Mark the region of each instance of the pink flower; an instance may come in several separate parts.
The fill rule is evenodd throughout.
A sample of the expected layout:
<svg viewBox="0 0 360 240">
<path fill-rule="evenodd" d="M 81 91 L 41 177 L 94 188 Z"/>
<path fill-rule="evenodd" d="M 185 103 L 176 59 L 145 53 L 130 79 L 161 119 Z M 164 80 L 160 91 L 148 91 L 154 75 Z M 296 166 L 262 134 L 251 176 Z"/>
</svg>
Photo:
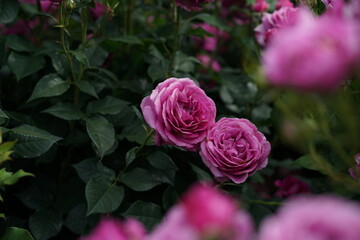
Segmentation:
<svg viewBox="0 0 360 240">
<path fill-rule="evenodd" d="M 221 17 L 231 19 L 233 19 L 236 24 L 241 25 L 249 23 L 251 21 L 250 10 L 245 0 L 222 0 L 221 11 Z"/>
<path fill-rule="evenodd" d="M 158 145 L 164 144 L 175 145 L 191 151 L 197 151 L 201 142 L 205 139 L 207 131 L 215 123 L 216 109 L 215 104 L 212 99 L 206 96 L 205 92 L 201 89 L 189 78 L 170 78 L 161 83 L 153 90 L 151 95 L 142 99 L 141 107 L 145 120 L 156 132 L 155 140 Z"/>
<path fill-rule="evenodd" d="M 354 156 L 354 161 L 355 159 L 356 165 L 354 167 L 350 168 L 349 169 L 349 174 L 355 179 L 359 179 L 360 173 L 360 153 L 359 153 Z"/>
<path fill-rule="evenodd" d="M 59 4 L 57 3 L 61 1 L 47 0 L 41 0 L 40 3 L 42 11 L 48 13 L 50 12 L 53 13 L 57 10 L 58 5 Z M 19 2 L 24 3 L 35 5 L 37 4 L 37 0 L 19 0 Z"/>
<path fill-rule="evenodd" d="M 202 4 L 210 2 L 212 2 L 215 0 L 175 0 L 177 6 L 179 6 L 190 12 L 193 11 L 197 11 L 202 9 Z"/>
<path fill-rule="evenodd" d="M 221 69 L 220 63 L 216 60 L 211 58 L 210 56 L 203 54 L 199 54 L 198 56 L 197 54 L 197 59 L 199 59 L 202 65 L 207 69 L 211 68 L 214 72 L 219 72 Z"/>
<path fill-rule="evenodd" d="M 226 32 L 206 23 L 203 23 L 199 24 L 194 24 L 194 28 L 198 28 L 200 27 L 204 29 L 207 32 L 213 35 L 214 36 L 206 36 L 202 39 L 203 38 L 194 37 L 195 40 L 199 48 L 203 49 L 203 50 L 211 52 L 215 51 L 218 47 L 218 43 L 220 39 L 227 40 L 229 36 Z"/>
<path fill-rule="evenodd" d="M 155 230 L 147 240 L 191 240 L 208 239 L 231 240 L 252 240 L 253 228 L 252 222 L 249 216 L 246 212 L 237 209 L 236 204 L 233 199 L 223 193 L 208 185 L 197 184 L 188 191 L 184 196 L 181 202 L 172 208 Z"/>
<path fill-rule="evenodd" d="M 265 1 L 267 0 L 255 0 L 255 2 L 253 6 L 252 5 L 252 9 L 256 12 L 266 12 L 268 10 L 269 6 L 269 4 Z"/>
<path fill-rule="evenodd" d="M 304 182 L 297 178 L 293 176 L 289 176 L 282 180 L 276 180 L 274 185 L 280 188 L 276 191 L 275 195 L 281 198 L 285 198 L 296 195 L 310 192 L 309 186 Z"/>
<path fill-rule="evenodd" d="M 97 2 L 95 2 L 95 8 L 90 8 L 90 13 L 91 17 L 95 20 L 99 18 L 104 15 L 108 10 L 109 12 L 109 8 L 104 5 L 104 4 Z"/>
<path fill-rule="evenodd" d="M 284 7 L 288 7 L 292 8 L 294 7 L 293 3 L 289 0 L 277 0 L 276 7 L 275 5 L 276 10 L 280 9 Z"/>
<path fill-rule="evenodd" d="M 134 219 L 129 219 L 123 222 L 118 221 L 117 219 L 111 218 L 103 218 L 99 223 L 92 231 L 88 236 L 80 238 L 79 240 L 141 240 L 145 238 L 145 230 L 141 223 Z"/>
<path fill-rule="evenodd" d="M 334 240 L 355 240 L 359 239 L 360 233 L 360 207 L 356 204 L 336 197 L 328 196 L 314 196 L 312 197 L 303 197 L 291 200 L 281 207 L 277 215 L 267 218 L 262 224 L 260 228 L 259 240 Z"/>
<path fill-rule="evenodd" d="M 265 12 L 262 18 L 262 24 L 261 24 L 255 28 L 255 35 L 258 42 L 261 46 L 266 46 L 278 31 L 284 28 L 294 25 L 296 21 L 299 9 L 298 8 L 282 7 L 281 9 L 276 11 L 271 14 Z"/>
<path fill-rule="evenodd" d="M 236 183 L 241 183 L 258 170 L 264 168 L 267 164 L 270 151 L 270 144 L 262 133 L 257 130 L 256 126 L 246 119 L 228 118 L 221 118 L 208 132 L 206 138 L 201 144 L 200 155 L 205 165 L 210 168 L 216 179 L 221 182 L 231 180 Z"/>
<path fill-rule="evenodd" d="M 318 91 L 323 92 L 335 90 L 342 82 L 357 61 L 359 54 L 359 50 L 358 37 L 355 30 L 354 24 L 350 21 L 335 15 L 324 15 L 317 18 L 308 11 L 304 9 L 302 9 L 294 26 L 278 32 L 264 52 L 262 61 L 266 76 L 271 84 L 280 87 L 289 87 L 304 91 Z"/>
</svg>

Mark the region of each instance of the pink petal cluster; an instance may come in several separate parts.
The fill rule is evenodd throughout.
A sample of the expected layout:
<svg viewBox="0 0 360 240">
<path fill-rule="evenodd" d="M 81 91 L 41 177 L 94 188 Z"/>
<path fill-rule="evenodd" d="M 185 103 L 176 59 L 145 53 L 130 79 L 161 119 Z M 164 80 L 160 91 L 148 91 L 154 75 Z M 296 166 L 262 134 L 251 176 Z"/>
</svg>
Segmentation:
<svg viewBox="0 0 360 240">
<path fill-rule="evenodd" d="M 328 196 L 315 196 L 311 197 L 305 197 L 293 199 L 286 203 L 275 216 L 270 217 L 265 220 L 260 228 L 260 232 L 258 240 L 330 240 L 355 240 L 359 239 L 360 233 L 360 207 L 354 203 L 334 197 Z"/>
<path fill-rule="evenodd" d="M 293 196 L 300 194 L 309 193 L 310 189 L 308 185 L 303 181 L 293 176 L 289 176 L 284 179 L 280 180 L 280 179 L 275 181 L 275 186 L 279 188 L 278 189 L 275 194 L 277 196 L 281 198 L 285 198 Z"/>
<path fill-rule="evenodd" d="M 265 1 L 267 0 L 255 0 L 255 2 L 252 7 L 252 9 L 256 12 L 266 12 L 268 10 L 269 6 L 269 4 Z"/>
<path fill-rule="evenodd" d="M 95 8 L 90 8 L 90 14 L 93 20 L 95 20 L 99 18 L 104 15 L 108 10 L 109 12 L 109 8 L 103 4 L 98 2 L 95 2 Z"/>
<path fill-rule="evenodd" d="M 355 155 L 354 158 L 356 164 L 355 166 L 350 168 L 349 170 L 349 174 L 355 179 L 360 179 L 360 153 L 359 153 Z"/>
<path fill-rule="evenodd" d="M 145 239 L 145 235 L 146 233 L 145 229 L 141 223 L 134 219 L 128 219 L 122 222 L 114 218 L 103 218 L 100 222 L 92 231 L 88 236 L 80 238 L 79 240 L 141 240 Z"/>
<path fill-rule="evenodd" d="M 199 59 L 202 65 L 207 69 L 211 69 L 215 72 L 219 72 L 221 69 L 220 63 L 215 59 L 214 59 L 208 55 L 203 54 L 199 54 L 198 56 L 197 54 L 197 59 Z"/>
<path fill-rule="evenodd" d="M 200 88 L 189 78 L 170 78 L 159 84 L 152 92 L 150 96 L 146 97 L 142 100 L 141 107 L 145 120 L 156 132 L 155 140 L 158 145 L 164 144 L 175 145 L 191 151 L 197 151 L 201 142 L 205 139 L 208 129 L 215 123 L 216 107 L 212 99 L 206 96 L 205 92 Z"/>
<path fill-rule="evenodd" d="M 209 52 L 212 52 L 216 50 L 218 46 L 218 43 L 220 39 L 225 40 L 227 40 L 229 37 L 228 33 L 218 28 L 206 23 L 203 23 L 199 24 L 194 24 L 193 26 L 195 29 L 199 27 L 203 29 L 207 32 L 213 35 L 214 36 L 205 36 L 204 38 L 194 37 L 195 40 L 199 48 Z"/>
<path fill-rule="evenodd" d="M 252 222 L 248 214 L 238 209 L 233 199 L 208 185 L 197 184 L 188 191 L 184 196 L 181 202 L 172 208 L 164 219 L 147 240 L 191 240 L 208 239 L 231 240 L 248 240 L 252 239 L 253 231 L 253 227 Z"/>
<path fill-rule="evenodd" d="M 301 9 L 297 20 L 294 26 L 279 31 L 264 52 L 262 61 L 266 76 L 271 84 L 280 87 L 289 87 L 304 91 L 314 91 L 325 92 L 335 90 L 342 82 L 354 65 L 358 60 L 359 52 L 359 39 L 353 22 L 339 16 L 330 14 L 326 14 L 320 17 L 316 17 L 305 9 Z"/>
<path fill-rule="evenodd" d="M 241 183 L 258 170 L 264 168 L 267 164 L 270 151 L 270 144 L 262 133 L 257 130 L 256 126 L 246 119 L 228 118 L 221 118 L 208 132 L 206 138 L 201 144 L 200 155 L 204 163 L 211 171 L 217 180 L 222 182 L 224 181 L 231 180 L 236 183 Z"/>
<path fill-rule="evenodd" d="M 268 45 L 272 38 L 277 34 L 279 30 L 294 25 L 296 21 L 299 10 L 298 8 L 287 7 L 283 7 L 276 11 L 271 14 L 265 12 L 262 18 L 262 23 L 255 28 L 255 35 L 257 40 L 260 45 L 264 46 Z"/>
<path fill-rule="evenodd" d="M 294 7 L 293 3 L 289 0 L 277 0 L 275 7 L 276 10 L 278 10 L 284 7 L 288 7 L 292 8 Z"/>
<path fill-rule="evenodd" d="M 214 0 L 175 0 L 176 5 L 181 7 L 190 12 L 193 11 L 197 11 L 202 9 L 202 4 L 212 2 L 214 2 Z"/>
</svg>

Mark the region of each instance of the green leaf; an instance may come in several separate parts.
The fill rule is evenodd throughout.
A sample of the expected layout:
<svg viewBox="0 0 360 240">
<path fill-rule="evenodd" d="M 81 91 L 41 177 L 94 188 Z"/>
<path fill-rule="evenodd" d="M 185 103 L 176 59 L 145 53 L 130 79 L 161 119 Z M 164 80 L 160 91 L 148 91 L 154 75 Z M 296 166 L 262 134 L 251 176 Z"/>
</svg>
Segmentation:
<svg viewBox="0 0 360 240">
<path fill-rule="evenodd" d="M 85 193 L 88 206 L 87 215 L 95 213 L 109 213 L 115 211 L 120 205 L 124 197 L 124 188 L 117 186 L 114 184 L 110 184 L 109 182 L 102 179 L 92 178 L 86 185 Z"/>
<path fill-rule="evenodd" d="M 63 54 L 62 54 L 55 52 L 56 53 L 52 52 L 48 55 L 50 55 L 52 61 L 52 65 L 55 70 L 60 74 L 64 76 L 69 72 L 69 64 L 68 64 L 66 56 Z M 54 51 L 56 51 L 55 48 Z"/>
<path fill-rule="evenodd" d="M 79 62 L 88 67 L 90 66 L 89 61 L 89 60 L 84 52 L 78 51 L 73 51 L 71 52 Z"/>
<path fill-rule="evenodd" d="M 87 111 L 89 114 L 93 113 L 110 114 L 115 115 L 121 112 L 124 107 L 128 105 L 128 102 L 124 101 L 120 99 L 109 96 L 106 96 L 105 98 L 98 100 L 90 102 L 87 106 Z"/>
<path fill-rule="evenodd" d="M 6 220 L 6 218 L 4 213 L 0 213 L 0 219 L 2 219 Z M 3 198 L 2 200 L 1 195 L 0 197 L 2 202 L 3 202 Z M 0 238 L 0 240 L 1 240 L 1 239 Z"/>
<path fill-rule="evenodd" d="M 158 169 L 162 170 L 166 170 L 173 169 L 178 170 L 177 166 L 175 164 L 170 157 L 166 154 L 162 152 L 158 151 L 155 152 L 148 156 L 148 159 L 151 165 Z"/>
<path fill-rule="evenodd" d="M 134 147 L 130 149 L 126 154 L 126 166 L 128 166 L 136 159 L 136 155 L 138 148 L 139 147 Z"/>
<path fill-rule="evenodd" d="M 124 36 L 120 37 L 110 38 L 109 40 L 116 42 L 120 42 L 130 44 L 136 44 L 143 45 L 142 41 L 137 37 L 135 36 Z"/>
<path fill-rule="evenodd" d="M 73 166 L 77 172 L 81 180 L 86 183 L 92 178 L 102 178 L 110 180 L 114 180 L 115 176 L 115 171 L 103 165 L 100 161 L 93 158 L 89 158 L 82 161 L 74 165 Z"/>
<path fill-rule="evenodd" d="M 213 179 L 207 172 L 202 169 L 198 167 L 193 164 L 190 164 L 190 165 L 192 169 L 195 173 L 199 181 L 206 180 L 211 180 Z"/>
<path fill-rule="evenodd" d="M 62 95 L 65 92 L 70 88 L 70 83 L 61 79 L 59 75 L 54 73 L 45 76 L 41 78 L 39 82 L 37 83 L 31 96 L 30 97 L 27 102 L 29 102 L 35 99 L 45 97 L 49 97 Z"/>
<path fill-rule="evenodd" d="M 13 149 L 16 154 L 24 158 L 34 158 L 39 156 L 48 151 L 52 145 L 62 139 L 58 137 L 53 135 L 52 135 L 45 131 L 32 126 L 26 125 L 25 124 L 12 129 L 7 133 L 9 140 L 17 140 L 17 141 Z"/>
<path fill-rule="evenodd" d="M 272 110 L 273 109 L 268 106 L 263 104 L 263 105 L 258 106 L 252 109 L 252 111 L 251 116 L 253 121 L 262 121 L 270 119 Z"/>
<path fill-rule="evenodd" d="M 102 158 L 107 150 L 109 150 L 113 145 L 115 141 L 115 132 L 113 126 L 109 123 L 107 119 L 99 115 L 95 115 L 86 120 L 86 124 L 87 132 L 97 148 L 99 152 L 100 157 Z"/>
<path fill-rule="evenodd" d="M 301 157 L 294 161 L 294 165 L 300 166 L 304 168 L 312 170 L 319 171 L 319 170 L 315 165 L 313 161 L 311 156 L 309 155 L 305 155 Z"/>
<path fill-rule="evenodd" d="M 144 169 L 140 168 L 135 168 L 128 172 L 123 173 L 120 177 L 120 182 L 121 182 L 130 188 L 136 191 L 147 191 L 160 184 L 160 183 L 155 177 L 151 175 L 151 173 Z"/>
<path fill-rule="evenodd" d="M 119 136 L 120 141 L 121 140 L 125 138 L 129 141 L 132 142 L 136 142 L 140 144 L 143 144 L 147 136 L 147 134 L 144 128 L 143 123 L 140 119 L 135 119 L 132 123 L 125 125 L 121 132 Z"/>
<path fill-rule="evenodd" d="M 202 38 L 206 37 L 205 36 L 213 37 L 215 36 L 205 30 L 201 27 L 197 27 L 196 29 L 191 28 L 191 30 L 190 30 L 185 34 L 189 36 L 194 36 Z"/>
<path fill-rule="evenodd" d="M 223 30 L 229 31 L 229 28 L 224 22 L 220 21 L 220 20 L 217 16 L 209 14 L 210 13 L 200 13 L 193 17 L 192 18 L 192 19 L 196 19 L 201 20 L 209 24 L 219 28 Z"/>
<path fill-rule="evenodd" d="M 13 21 L 16 17 L 18 13 L 19 7 L 19 5 L 18 1 L 10 0 L 1 0 L 0 3 L 0 23 L 9 23 Z"/>
<path fill-rule="evenodd" d="M 63 103 L 59 102 L 59 103 L 41 112 L 52 114 L 50 115 L 66 120 L 78 120 L 82 118 L 83 116 L 84 115 L 76 105 L 69 103 Z"/>
<path fill-rule="evenodd" d="M 10 35 L 7 37 L 6 44 L 7 46 L 12 49 L 16 51 L 23 52 L 32 52 L 36 51 L 36 50 L 35 46 L 32 45 L 29 40 L 23 38 L 16 35 Z"/>
<path fill-rule="evenodd" d="M 52 237 L 56 235 L 60 232 L 62 225 L 62 217 L 57 211 L 50 209 L 43 209 L 39 211 L 30 216 L 29 223 L 29 227 L 31 232 L 34 236 L 36 240 L 47 240 Z"/>
<path fill-rule="evenodd" d="M 81 91 L 92 96 L 93 96 L 98 99 L 98 97 L 95 89 L 89 82 L 84 80 L 81 80 L 76 82 L 76 85 L 80 90 Z"/>
<path fill-rule="evenodd" d="M 30 56 L 30 55 L 13 52 L 11 52 L 8 58 L 8 65 L 11 71 L 15 74 L 16 78 L 18 81 L 23 78 L 37 72 L 45 66 L 45 61 L 43 57 L 39 56 Z"/>
<path fill-rule="evenodd" d="M 30 232 L 25 229 L 14 227 L 10 227 L 6 229 L 5 233 L 0 240 L 33 240 L 35 239 L 31 236 Z"/>
<path fill-rule="evenodd" d="M 98 67 L 102 65 L 106 59 L 108 55 L 108 53 L 102 48 L 98 45 L 94 45 L 96 46 L 88 48 L 85 49 L 85 53 L 89 61 L 90 66 L 94 66 Z"/>
<path fill-rule="evenodd" d="M 71 210 L 65 220 L 65 226 L 71 230 L 73 232 L 79 235 L 82 235 L 85 231 L 89 220 L 86 218 L 86 214 L 87 208 L 86 204 L 80 204 Z"/>
<path fill-rule="evenodd" d="M 35 177 L 35 175 L 31 173 L 26 172 L 21 169 L 19 170 L 15 173 L 11 172 L 7 172 L 5 168 L 2 168 L 0 171 L 0 186 L 7 185 L 12 185 L 18 182 L 20 178 L 28 176 Z"/>
<path fill-rule="evenodd" d="M 7 118 L 8 119 L 9 118 L 0 108 L 0 118 Z"/>
<path fill-rule="evenodd" d="M 131 216 L 137 219 L 143 223 L 147 228 L 150 231 L 157 224 L 161 221 L 162 217 L 162 208 L 159 206 L 155 204 L 150 202 L 136 201 L 123 213 L 123 216 L 127 217 Z"/>
</svg>

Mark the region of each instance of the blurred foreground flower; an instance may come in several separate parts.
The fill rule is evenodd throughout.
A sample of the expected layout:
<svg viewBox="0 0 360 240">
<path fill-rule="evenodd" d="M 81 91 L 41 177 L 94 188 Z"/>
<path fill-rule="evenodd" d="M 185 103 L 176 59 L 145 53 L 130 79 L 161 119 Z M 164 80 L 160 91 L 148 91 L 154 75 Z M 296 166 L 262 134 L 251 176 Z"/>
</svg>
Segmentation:
<svg viewBox="0 0 360 240">
<path fill-rule="evenodd" d="M 158 145 L 164 144 L 175 145 L 191 151 L 197 151 L 201 142 L 205 139 L 208 129 L 215 123 L 216 107 L 212 99 L 206 96 L 205 92 L 200 88 L 189 78 L 170 78 L 161 83 L 153 90 L 151 95 L 142 99 L 141 107 L 145 120 L 156 132 L 155 140 Z"/>
<path fill-rule="evenodd" d="M 236 183 L 241 183 L 258 170 L 264 168 L 268 162 L 268 157 L 271 148 L 270 144 L 262 133 L 257 130 L 256 126 L 246 119 L 228 118 L 222 118 L 211 128 L 207 134 L 206 138 L 201 144 L 200 155 L 205 165 L 210 168 L 216 179 L 221 182 L 230 180 Z"/>
<path fill-rule="evenodd" d="M 360 207 L 354 203 L 338 198 L 330 196 L 315 196 L 313 197 L 302 197 L 291 200 L 279 210 L 276 216 L 269 217 L 263 222 L 260 228 L 259 240 L 334 240 L 355 240 L 359 239 L 360 233 Z"/>
<path fill-rule="evenodd" d="M 280 87 L 289 87 L 304 91 L 318 91 L 323 92 L 332 91 L 338 88 L 345 79 L 358 60 L 359 52 L 358 36 L 356 33 L 354 23 L 340 16 L 328 14 L 318 17 L 315 16 L 305 9 L 301 9 L 299 13 L 298 19 L 293 27 L 284 29 L 278 32 L 269 45 L 265 50 L 263 54 L 263 64 L 266 76 L 271 84 Z"/>
<path fill-rule="evenodd" d="M 280 179 L 275 181 L 275 185 L 276 187 L 277 185 L 278 189 L 275 194 L 275 195 L 281 198 L 285 198 L 300 194 L 307 193 L 311 192 L 309 187 L 306 183 L 299 179 L 293 176 L 289 176 L 284 179 L 280 180 Z"/>
<path fill-rule="evenodd" d="M 208 185 L 197 184 L 188 191 L 184 196 L 181 202 L 172 208 L 155 230 L 149 237 L 148 240 L 192 240 L 207 239 L 230 240 L 248 240 L 252 239 L 253 231 L 253 227 L 251 219 L 247 213 L 241 210 L 238 210 L 235 201 L 223 193 Z"/>
<path fill-rule="evenodd" d="M 289 0 L 277 0 L 275 7 L 276 10 L 278 10 L 284 7 L 288 7 L 292 8 L 294 7 L 293 3 Z"/>
<path fill-rule="evenodd" d="M 229 34 L 226 32 L 216 27 L 206 23 L 202 23 L 200 24 L 193 24 L 194 28 L 201 28 L 207 32 L 213 35 L 214 36 L 205 36 L 204 38 L 194 37 L 192 38 L 195 40 L 198 47 L 199 48 L 206 51 L 210 52 L 217 51 L 220 40 L 226 40 L 229 38 Z M 219 49 L 222 50 L 224 49 Z"/>
<path fill-rule="evenodd" d="M 266 12 L 268 10 L 269 6 L 269 4 L 265 1 L 267 0 L 255 0 L 255 2 L 252 7 L 252 9 L 256 12 Z"/>
<path fill-rule="evenodd" d="M 211 69 L 215 72 L 219 72 L 221 69 L 220 63 L 215 59 L 214 59 L 207 55 L 203 54 L 199 54 L 198 56 L 197 54 L 197 60 L 198 58 L 205 69 Z"/>
</svg>

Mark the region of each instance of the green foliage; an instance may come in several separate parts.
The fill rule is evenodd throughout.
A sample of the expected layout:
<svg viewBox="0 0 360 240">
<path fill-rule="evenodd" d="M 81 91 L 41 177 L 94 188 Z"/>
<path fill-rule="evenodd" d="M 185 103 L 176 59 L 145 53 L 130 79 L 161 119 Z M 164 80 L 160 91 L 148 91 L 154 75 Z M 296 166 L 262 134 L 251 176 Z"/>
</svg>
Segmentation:
<svg viewBox="0 0 360 240">
<path fill-rule="evenodd" d="M 14 227 L 11 227 L 7 228 L 4 234 L 0 239 L 3 240 L 34 240 L 34 239 L 29 232 L 25 229 Z"/>
</svg>

